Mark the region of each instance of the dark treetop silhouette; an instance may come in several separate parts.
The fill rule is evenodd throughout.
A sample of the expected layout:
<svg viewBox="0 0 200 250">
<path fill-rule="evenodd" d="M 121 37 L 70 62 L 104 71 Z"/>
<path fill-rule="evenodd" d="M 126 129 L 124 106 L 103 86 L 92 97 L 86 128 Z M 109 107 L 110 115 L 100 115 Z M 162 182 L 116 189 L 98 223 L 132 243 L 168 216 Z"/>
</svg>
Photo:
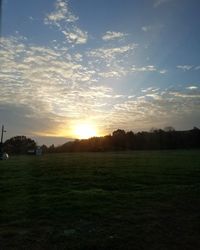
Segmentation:
<svg viewBox="0 0 200 250">
<path fill-rule="evenodd" d="M 115 131 L 110 135 L 105 136 L 101 137 L 94 137 L 87 139 L 70 141 L 62 145 L 56 147 L 52 145 L 48 147 L 44 145 L 42 147 L 42 151 L 49 153 L 72 152 L 84 152 L 88 151 L 95 152 L 114 151 L 127 150 L 155 150 L 178 149 L 183 149 L 200 148 L 200 129 L 195 127 L 193 129 L 185 131 L 175 131 L 172 127 L 168 127 L 163 130 L 161 129 L 153 129 L 149 132 L 142 132 L 134 133 L 131 131 L 126 132 L 121 129 Z M 5 150 L 9 153 L 19 154 L 23 154 L 36 147 L 35 141 L 31 139 L 24 136 L 17 136 L 5 141 L 4 146 Z"/>
</svg>

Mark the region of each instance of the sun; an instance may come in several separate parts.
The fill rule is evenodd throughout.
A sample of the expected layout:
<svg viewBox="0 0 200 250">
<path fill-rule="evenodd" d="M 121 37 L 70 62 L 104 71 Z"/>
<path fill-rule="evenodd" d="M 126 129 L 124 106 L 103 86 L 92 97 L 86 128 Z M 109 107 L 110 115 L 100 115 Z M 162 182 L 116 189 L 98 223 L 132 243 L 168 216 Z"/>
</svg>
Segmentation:
<svg viewBox="0 0 200 250">
<path fill-rule="evenodd" d="M 97 132 L 94 126 L 94 125 L 87 123 L 80 123 L 75 126 L 74 132 L 75 136 L 79 139 L 86 139 L 92 137 L 97 136 Z"/>
</svg>

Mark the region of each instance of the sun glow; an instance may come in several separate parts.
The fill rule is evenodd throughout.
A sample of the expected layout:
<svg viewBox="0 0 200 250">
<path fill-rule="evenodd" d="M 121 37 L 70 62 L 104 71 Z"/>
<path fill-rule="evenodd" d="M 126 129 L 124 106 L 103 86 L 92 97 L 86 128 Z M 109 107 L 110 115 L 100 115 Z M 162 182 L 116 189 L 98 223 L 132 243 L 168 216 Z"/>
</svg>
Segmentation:
<svg viewBox="0 0 200 250">
<path fill-rule="evenodd" d="M 81 123 L 77 125 L 76 124 L 74 131 L 75 136 L 79 139 L 86 139 L 92 137 L 97 136 L 97 132 L 95 128 L 92 124 L 86 123 Z"/>
</svg>

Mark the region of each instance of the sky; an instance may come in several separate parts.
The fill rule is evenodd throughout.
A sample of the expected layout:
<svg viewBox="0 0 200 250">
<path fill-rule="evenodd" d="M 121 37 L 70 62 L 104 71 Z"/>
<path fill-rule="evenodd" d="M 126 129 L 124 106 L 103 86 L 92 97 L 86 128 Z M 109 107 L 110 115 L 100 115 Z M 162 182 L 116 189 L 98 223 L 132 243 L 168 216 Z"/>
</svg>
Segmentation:
<svg viewBox="0 0 200 250">
<path fill-rule="evenodd" d="M 17 0 L 2 0 L 2 6 L 0 52 L 0 124 L 4 124 L 7 131 L 5 139 L 18 135 L 25 135 L 34 139 L 40 144 L 63 144 L 66 140 L 77 138 L 76 129 L 81 124 L 89 124 L 96 132 L 98 136 L 106 135 L 119 128 L 134 132 L 172 126 L 178 130 L 190 129 L 195 126 L 200 128 L 200 62 L 199 55 L 200 35 L 199 0 L 81 0 Z"/>
</svg>

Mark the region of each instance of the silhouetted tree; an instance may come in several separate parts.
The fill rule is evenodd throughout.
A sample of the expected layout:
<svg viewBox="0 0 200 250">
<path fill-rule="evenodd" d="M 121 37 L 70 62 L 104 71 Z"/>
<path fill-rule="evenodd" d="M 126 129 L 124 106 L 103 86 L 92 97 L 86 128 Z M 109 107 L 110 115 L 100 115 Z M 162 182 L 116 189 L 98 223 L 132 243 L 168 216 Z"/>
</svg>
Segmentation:
<svg viewBox="0 0 200 250">
<path fill-rule="evenodd" d="M 42 153 L 47 153 L 48 151 L 48 147 L 47 146 L 43 144 L 41 147 L 42 151 Z"/>
<path fill-rule="evenodd" d="M 175 130 L 172 126 L 168 126 L 164 128 L 164 131 L 168 132 L 175 131 Z"/>
<path fill-rule="evenodd" d="M 126 132 L 123 130 L 119 129 L 115 131 L 114 131 L 112 135 L 113 145 L 115 150 L 121 150 L 126 148 Z"/>
<path fill-rule="evenodd" d="M 196 148 L 200 148 L 200 129 L 196 128 L 196 127 L 191 130 L 185 131 L 177 131 L 172 127 L 168 127 L 163 130 L 161 129 L 152 129 L 148 132 L 143 131 L 143 132 L 134 133 L 130 131 L 126 133 L 124 130 L 120 129 L 113 131 L 112 135 L 108 135 L 103 137 L 95 137 L 87 139 L 81 140 L 77 140 L 68 142 L 58 147 L 50 146 L 47 152 L 84 152 L 89 151 L 96 152 L 100 151 L 137 150 L 152 150 L 173 149 Z"/>
<path fill-rule="evenodd" d="M 50 145 L 47 152 L 50 153 L 54 153 L 55 151 L 55 147 L 53 143 L 51 146 Z"/>
<path fill-rule="evenodd" d="M 25 154 L 29 151 L 27 150 L 34 150 L 36 147 L 36 143 L 35 141 L 31 139 L 26 137 L 27 136 L 16 136 L 11 138 L 6 141 L 5 140 L 4 147 L 5 151 L 12 154 Z"/>
</svg>

